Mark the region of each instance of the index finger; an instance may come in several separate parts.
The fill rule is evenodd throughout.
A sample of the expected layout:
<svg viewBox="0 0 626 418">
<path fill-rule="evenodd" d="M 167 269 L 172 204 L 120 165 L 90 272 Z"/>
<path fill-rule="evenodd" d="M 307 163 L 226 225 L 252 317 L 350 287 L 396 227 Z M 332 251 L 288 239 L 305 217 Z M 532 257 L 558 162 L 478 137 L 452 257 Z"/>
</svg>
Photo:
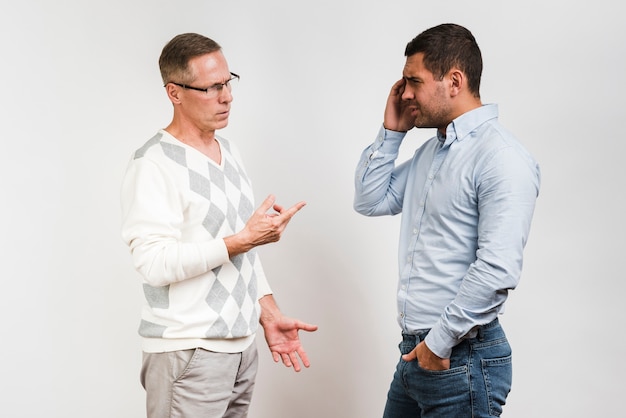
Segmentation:
<svg viewBox="0 0 626 418">
<path fill-rule="evenodd" d="M 306 202 L 302 201 L 297 203 L 288 209 L 280 212 L 280 216 L 288 220 L 291 218 L 300 210 L 306 205 Z"/>
</svg>

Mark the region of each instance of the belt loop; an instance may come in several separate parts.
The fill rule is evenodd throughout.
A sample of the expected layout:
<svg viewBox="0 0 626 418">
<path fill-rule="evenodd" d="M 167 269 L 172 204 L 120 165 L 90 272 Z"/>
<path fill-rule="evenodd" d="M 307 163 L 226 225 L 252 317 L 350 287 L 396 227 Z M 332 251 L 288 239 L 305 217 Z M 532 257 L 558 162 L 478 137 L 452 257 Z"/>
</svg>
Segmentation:
<svg viewBox="0 0 626 418">
<path fill-rule="evenodd" d="M 477 337 L 479 341 L 483 341 L 484 339 L 484 326 L 479 326 L 478 328 L 478 332 Z"/>
</svg>

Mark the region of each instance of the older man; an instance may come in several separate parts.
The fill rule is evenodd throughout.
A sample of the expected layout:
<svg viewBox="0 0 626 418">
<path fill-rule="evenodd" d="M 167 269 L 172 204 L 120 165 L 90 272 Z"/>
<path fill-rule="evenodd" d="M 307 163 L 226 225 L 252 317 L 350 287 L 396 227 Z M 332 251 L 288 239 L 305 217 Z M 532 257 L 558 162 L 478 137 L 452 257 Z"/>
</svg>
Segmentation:
<svg viewBox="0 0 626 418">
<path fill-rule="evenodd" d="M 136 269 L 142 274 L 145 300 L 139 331 L 143 342 L 143 362 L 141 380 L 147 394 L 147 417 L 246 417 L 251 399 L 257 368 L 255 336 L 260 321 L 274 359 L 298 371 L 309 363 L 298 336 L 298 330 L 314 331 L 317 327 L 282 315 L 275 303 L 255 247 L 279 240 L 290 219 L 306 204 L 301 202 L 288 209 L 281 207 L 271 195 L 255 210 L 252 188 L 235 144 L 217 135 L 216 131 L 227 126 L 233 98 L 231 88 L 239 77 L 230 71 L 220 46 L 212 40 L 199 34 L 188 33 L 176 36 L 163 48 L 159 64 L 166 93 L 173 106 L 172 122 L 135 152 L 129 164 L 122 186 L 123 239 L 129 246 Z"/>
</svg>

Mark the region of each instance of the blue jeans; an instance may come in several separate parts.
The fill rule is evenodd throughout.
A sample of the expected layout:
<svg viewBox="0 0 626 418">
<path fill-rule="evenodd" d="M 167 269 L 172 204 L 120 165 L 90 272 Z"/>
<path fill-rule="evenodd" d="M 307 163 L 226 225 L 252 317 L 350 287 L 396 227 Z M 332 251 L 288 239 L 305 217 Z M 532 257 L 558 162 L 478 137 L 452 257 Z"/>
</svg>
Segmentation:
<svg viewBox="0 0 626 418">
<path fill-rule="evenodd" d="M 406 362 L 400 358 L 389 391 L 383 418 L 430 418 L 499 417 L 511 387 L 512 377 L 511 350 L 505 334 L 497 319 L 479 328 L 476 337 L 466 339 L 453 348 L 450 360 L 450 370 L 432 371 L 421 369 L 417 361 Z M 403 335 L 403 341 L 398 345 L 402 354 L 411 352 L 426 336 L 426 332 L 418 335 Z"/>
</svg>

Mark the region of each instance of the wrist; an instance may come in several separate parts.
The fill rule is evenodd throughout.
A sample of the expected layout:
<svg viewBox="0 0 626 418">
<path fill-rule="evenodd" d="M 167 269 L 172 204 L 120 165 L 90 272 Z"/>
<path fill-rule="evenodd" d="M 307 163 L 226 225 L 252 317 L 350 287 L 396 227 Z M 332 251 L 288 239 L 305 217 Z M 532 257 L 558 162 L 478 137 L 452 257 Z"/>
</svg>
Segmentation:
<svg viewBox="0 0 626 418">
<path fill-rule="evenodd" d="M 259 321 L 262 326 L 277 321 L 280 316 L 282 315 L 272 295 L 268 294 L 259 299 L 261 310 Z"/>
<path fill-rule="evenodd" d="M 231 257 L 250 251 L 252 249 L 252 245 L 250 245 L 248 240 L 246 240 L 244 234 L 243 230 L 231 236 L 224 237 L 224 241 L 229 255 Z"/>
</svg>

